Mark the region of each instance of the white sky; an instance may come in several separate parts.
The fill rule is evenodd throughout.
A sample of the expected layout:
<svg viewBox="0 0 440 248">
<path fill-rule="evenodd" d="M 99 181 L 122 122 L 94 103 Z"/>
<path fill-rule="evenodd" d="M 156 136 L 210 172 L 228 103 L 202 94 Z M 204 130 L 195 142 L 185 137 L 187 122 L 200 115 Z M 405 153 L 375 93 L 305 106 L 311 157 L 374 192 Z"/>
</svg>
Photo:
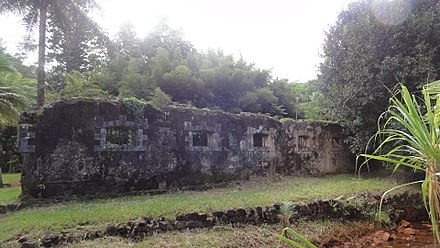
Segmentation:
<svg viewBox="0 0 440 248">
<path fill-rule="evenodd" d="M 352 0 L 210 0 L 123 0 L 98 0 L 103 9 L 100 13 L 96 13 L 94 19 L 113 37 L 123 23 L 130 22 L 135 26 L 138 35 L 142 38 L 149 33 L 161 17 L 166 17 L 170 26 L 174 28 L 181 28 L 187 40 L 194 44 L 196 49 L 205 51 L 209 48 L 221 49 L 227 54 L 233 54 L 237 59 L 241 53 L 246 61 L 255 63 L 257 67 L 265 69 L 272 69 L 274 77 L 286 78 L 290 80 L 303 82 L 316 78 L 317 66 L 321 60 L 319 55 L 326 31 L 336 20 L 337 15 Z M 17 52 L 17 44 L 22 40 L 26 30 L 18 18 L 11 16 L 0 16 L 0 36 L 3 40 L 9 52 L 13 53 Z"/>
</svg>

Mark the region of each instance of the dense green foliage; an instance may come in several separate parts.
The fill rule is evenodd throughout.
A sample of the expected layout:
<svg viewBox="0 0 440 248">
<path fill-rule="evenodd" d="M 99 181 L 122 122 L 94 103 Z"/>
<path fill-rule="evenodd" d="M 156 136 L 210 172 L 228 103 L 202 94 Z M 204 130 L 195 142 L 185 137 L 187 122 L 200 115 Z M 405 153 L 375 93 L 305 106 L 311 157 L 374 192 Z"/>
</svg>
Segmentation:
<svg viewBox="0 0 440 248">
<path fill-rule="evenodd" d="M 250 110 L 272 113 L 272 106 L 277 106 L 277 99 L 263 90 L 256 90 L 266 87 L 270 84 L 270 72 L 258 69 L 241 59 L 236 62 L 231 55 L 226 55 L 221 51 L 197 52 L 190 42 L 184 40 L 182 32 L 170 28 L 163 20 L 154 30 L 143 39 L 137 38 L 130 26 L 125 26 L 115 38 L 115 46 L 119 50 L 109 57 L 108 66 L 101 71 L 99 81 L 104 89 L 113 95 L 127 97 L 133 96 L 145 100 L 151 100 L 154 94 L 154 90 L 158 87 L 165 93 L 171 96 L 173 101 L 183 103 L 191 103 L 198 107 L 206 107 L 217 108 L 229 111 L 242 107 L 240 111 L 249 107 L 243 101 L 252 97 L 254 101 L 256 96 L 268 96 L 261 100 L 264 107 L 259 107 Z"/>
<path fill-rule="evenodd" d="M 311 120 L 325 120 L 326 118 L 324 110 L 325 104 L 324 106 L 323 95 L 320 91 L 318 81 L 316 80 L 311 80 L 306 83 L 302 84 L 291 84 L 292 91 L 291 89 L 292 94 L 290 98 L 295 100 L 297 104 L 297 109 L 300 117 Z"/>
<path fill-rule="evenodd" d="M 2 170 L 6 172 L 16 172 L 20 170 L 21 158 L 15 153 L 16 145 L 16 130 L 15 126 L 17 123 L 19 118 L 19 114 L 30 106 L 34 101 L 36 93 L 35 88 L 35 79 L 23 78 L 20 72 L 27 74 L 31 68 L 23 65 L 20 59 L 6 53 L 0 42 L 0 155 L 0 172 Z"/>
<path fill-rule="evenodd" d="M 26 79 L 22 78 L 21 74 L 15 71 L 12 67 L 10 60 L 11 56 L 5 53 L 4 48 L 0 47 L 0 129 L 8 125 L 13 125 L 17 123 L 21 111 L 22 111 L 32 103 L 31 99 L 34 99 L 34 93 L 35 91 L 33 87 L 35 81 L 31 79 Z"/>
<path fill-rule="evenodd" d="M 13 173 L 21 171 L 21 165 L 22 159 L 20 155 L 16 153 L 17 132 L 17 128 L 12 126 L 7 127 L 0 130 L 0 169 L 5 173 Z"/>
<path fill-rule="evenodd" d="M 24 22 L 30 31 L 35 27 L 39 27 L 39 56 L 37 98 L 39 107 L 43 104 L 45 91 L 49 103 L 59 99 L 91 97 L 109 97 L 126 98 L 135 97 L 144 101 L 151 101 L 159 106 L 164 106 L 172 101 L 196 106 L 235 112 L 246 111 L 267 113 L 275 115 L 304 118 L 304 113 L 298 110 L 298 105 L 301 101 L 294 97 L 296 87 L 283 79 L 273 79 L 270 71 L 258 68 L 241 58 L 237 60 L 231 55 L 225 54 L 220 50 L 197 51 L 189 41 L 185 40 L 182 32 L 169 27 L 164 19 L 145 37 L 139 39 L 130 24 L 125 24 L 111 41 L 104 35 L 94 21 L 87 17 L 87 13 L 98 6 L 94 0 L 57 1 L 50 0 L 36 1 L 24 1 L 8 0 L 0 3 L 0 13 L 10 12 L 22 16 Z M 46 77 L 44 69 L 46 60 L 51 61 L 51 67 Z M 34 41 L 27 39 L 27 47 L 35 47 Z M 46 47 L 48 52 L 46 57 Z"/>
<path fill-rule="evenodd" d="M 96 63 L 92 71 L 82 70 L 81 63 L 75 66 L 71 65 L 74 70 L 65 69 L 60 71 L 57 66 L 50 74 L 54 75 L 49 82 L 50 86 L 50 102 L 60 98 L 85 97 L 113 97 L 126 98 L 135 97 L 143 101 L 150 102 L 157 106 L 162 107 L 168 104 L 172 101 L 192 105 L 201 108 L 205 107 L 235 112 L 243 111 L 269 113 L 269 114 L 294 117 L 297 113 L 300 119 L 305 114 L 297 111 L 297 104 L 303 102 L 310 101 L 311 91 L 307 84 L 293 84 L 283 79 L 273 79 L 270 71 L 257 68 L 251 63 L 246 62 L 243 58 L 237 60 L 231 55 L 224 54 L 221 50 L 201 52 L 197 51 L 190 42 L 185 40 L 181 31 L 173 29 L 163 20 L 144 38 L 138 38 L 130 25 L 124 25 L 114 38 L 105 58 Z M 301 95 L 301 100 L 295 101 L 295 95 Z"/>
<path fill-rule="evenodd" d="M 70 73 L 62 73 L 63 87 L 58 91 L 49 91 L 46 99 L 50 102 L 60 99 L 79 98 L 105 98 L 109 96 L 109 94 L 103 90 L 91 80 L 87 80 L 88 73 L 81 73 L 77 71 L 74 71 Z"/>
<path fill-rule="evenodd" d="M 348 8 L 339 14 L 337 22 L 332 26 L 327 34 L 323 49 L 324 62 L 320 65 L 320 72 L 321 92 L 324 93 L 326 109 L 331 119 L 343 125 L 351 133 L 352 137 L 349 142 L 353 151 L 357 153 L 363 151 L 369 138 L 375 133 L 377 117 L 387 108 L 391 90 L 399 82 L 407 86 L 410 91 L 417 90 L 427 82 L 435 80 L 439 77 L 440 55 L 438 51 L 440 44 L 440 15 L 437 1 L 429 0 L 415 0 L 412 5 L 396 5 L 403 1 L 382 1 L 362 0 L 350 4 Z M 383 20 L 385 14 L 376 10 L 389 11 L 396 10 L 401 14 L 409 13 L 406 18 Z M 386 12 L 385 16 L 393 16 L 391 12 Z"/>
</svg>

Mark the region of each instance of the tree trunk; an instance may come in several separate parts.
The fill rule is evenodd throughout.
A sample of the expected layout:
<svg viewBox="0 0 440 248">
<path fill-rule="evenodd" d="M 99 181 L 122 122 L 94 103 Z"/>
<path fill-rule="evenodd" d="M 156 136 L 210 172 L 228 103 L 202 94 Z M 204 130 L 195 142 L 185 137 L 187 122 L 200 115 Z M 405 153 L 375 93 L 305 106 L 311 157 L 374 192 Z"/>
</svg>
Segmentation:
<svg viewBox="0 0 440 248">
<path fill-rule="evenodd" d="M 46 44 L 46 32 L 47 10 L 47 0 L 41 0 L 39 8 L 39 53 L 38 58 L 37 81 L 37 106 L 41 108 L 44 104 L 45 98 L 45 79 L 46 75 L 45 70 L 45 62 L 46 56 L 45 52 Z"/>
</svg>

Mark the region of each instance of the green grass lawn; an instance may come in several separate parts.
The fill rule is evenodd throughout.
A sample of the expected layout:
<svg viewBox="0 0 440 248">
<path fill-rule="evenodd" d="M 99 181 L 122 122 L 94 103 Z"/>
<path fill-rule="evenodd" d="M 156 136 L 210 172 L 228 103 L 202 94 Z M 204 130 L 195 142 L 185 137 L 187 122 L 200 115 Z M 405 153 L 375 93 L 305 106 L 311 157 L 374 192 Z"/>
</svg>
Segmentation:
<svg viewBox="0 0 440 248">
<path fill-rule="evenodd" d="M 5 184 L 10 184 L 14 187 L 15 187 L 19 186 L 21 175 L 20 173 L 3 173 L 2 176 L 4 185 Z"/>
<path fill-rule="evenodd" d="M 0 204 L 5 204 L 18 202 L 19 201 L 19 197 L 21 193 L 20 182 L 20 173 L 13 173 L 9 174 L 3 174 L 2 176 L 4 185 L 5 184 L 11 184 L 11 187 L 0 188 Z"/>
<path fill-rule="evenodd" d="M 129 219 L 144 216 L 156 217 L 162 215 L 168 218 L 174 218 L 176 214 L 191 211 L 209 212 L 215 210 L 223 210 L 231 208 L 262 206 L 287 201 L 297 202 L 302 200 L 323 199 L 329 199 L 345 194 L 362 191 L 384 191 L 394 186 L 395 183 L 378 178 L 358 178 L 352 175 L 336 175 L 318 178 L 310 177 L 285 177 L 280 179 L 260 178 L 246 182 L 232 184 L 230 187 L 214 189 L 203 191 L 185 191 L 153 196 L 148 195 L 120 197 L 111 199 L 98 199 L 85 202 L 73 202 L 53 205 L 49 207 L 43 207 L 28 209 L 0 216 L 0 244 L 19 235 L 27 233 L 29 237 L 39 237 L 49 230 L 58 231 L 70 231 L 83 228 L 102 228 L 111 223 L 126 223 Z"/>
</svg>

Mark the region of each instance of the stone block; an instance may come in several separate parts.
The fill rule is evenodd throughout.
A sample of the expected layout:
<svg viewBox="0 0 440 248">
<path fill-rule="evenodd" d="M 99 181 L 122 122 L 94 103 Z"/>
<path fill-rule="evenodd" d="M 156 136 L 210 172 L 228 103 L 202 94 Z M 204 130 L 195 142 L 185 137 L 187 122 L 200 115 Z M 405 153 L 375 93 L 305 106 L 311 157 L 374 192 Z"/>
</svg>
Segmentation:
<svg viewBox="0 0 440 248">
<path fill-rule="evenodd" d="M 237 208 L 236 213 L 237 215 L 242 217 L 245 216 L 246 216 L 246 210 L 244 209 L 240 209 L 242 208 L 238 209 Z"/>
<path fill-rule="evenodd" d="M 232 210 L 227 210 L 225 214 L 227 215 L 225 216 L 231 217 L 229 218 L 234 217 L 237 215 L 237 211 L 235 210 L 230 209 Z"/>
<path fill-rule="evenodd" d="M 214 214 L 212 215 L 216 217 L 217 218 L 223 217 L 221 216 L 225 214 L 224 213 L 223 211 L 215 211 L 211 213 Z"/>
</svg>

